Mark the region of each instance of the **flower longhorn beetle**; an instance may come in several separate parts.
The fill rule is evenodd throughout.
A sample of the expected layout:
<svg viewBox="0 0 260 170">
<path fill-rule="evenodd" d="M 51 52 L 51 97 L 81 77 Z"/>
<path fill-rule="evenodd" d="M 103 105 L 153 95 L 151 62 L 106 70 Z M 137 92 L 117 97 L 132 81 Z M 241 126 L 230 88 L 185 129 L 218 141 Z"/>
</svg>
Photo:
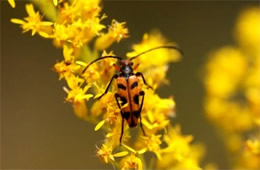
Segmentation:
<svg viewBox="0 0 260 170">
<path fill-rule="evenodd" d="M 136 127 L 138 123 L 138 119 L 140 118 L 140 126 L 144 135 L 146 135 L 142 124 L 141 113 L 143 105 L 145 93 L 144 91 L 139 91 L 138 86 L 138 77 L 142 78 L 144 84 L 150 88 L 153 88 L 147 84 L 145 79 L 142 73 L 138 72 L 134 73 L 134 71 L 138 66 L 137 64 L 134 68 L 132 60 L 133 60 L 142 55 L 148 52 L 159 49 L 163 48 L 172 49 L 176 50 L 183 54 L 182 50 L 175 46 L 169 45 L 161 46 L 149 49 L 129 59 L 123 59 L 122 57 L 114 56 L 104 56 L 94 60 L 87 65 L 83 70 L 82 73 L 85 73 L 88 68 L 94 63 L 101 60 L 108 58 L 114 58 L 120 60 L 120 65 L 114 64 L 116 71 L 120 73 L 114 74 L 109 83 L 105 91 L 102 95 L 98 97 L 98 100 L 104 96 L 108 92 L 109 88 L 115 78 L 117 81 L 118 93 L 115 93 L 115 98 L 121 114 L 122 118 L 122 122 L 120 140 L 120 145 L 122 140 L 124 129 L 124 120 L 126 120 L 130 128 Z M 139 97 L 142 96 L 141 103 L 139 103 Z M 121 107 L 127 103 L 129 104 L 125 107 Z"/>
</svg>

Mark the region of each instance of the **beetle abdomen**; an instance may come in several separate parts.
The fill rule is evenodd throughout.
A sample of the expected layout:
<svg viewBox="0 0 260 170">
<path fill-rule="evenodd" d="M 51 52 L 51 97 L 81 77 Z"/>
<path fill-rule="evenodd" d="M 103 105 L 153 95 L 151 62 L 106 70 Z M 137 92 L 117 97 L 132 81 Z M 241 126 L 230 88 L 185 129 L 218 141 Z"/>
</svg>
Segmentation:
<svg viewBox="0 0 260 170">
<path fill-rule="evenodd" d="M 135 75 L 129 76 L 127 80 L 125 77 L 119 77 L 117 78 L 118 92 L 120 97 L 122 109 L 122 116 L 128 123 L 129 127 L 133 127 L 137 126 L 138 122 L 138 118 L 140 117 L 139 102 L 139 94 L 137 77 Z M 128 104 L 127 106 L 122 106 L 127 103 Z"/>
</svg>

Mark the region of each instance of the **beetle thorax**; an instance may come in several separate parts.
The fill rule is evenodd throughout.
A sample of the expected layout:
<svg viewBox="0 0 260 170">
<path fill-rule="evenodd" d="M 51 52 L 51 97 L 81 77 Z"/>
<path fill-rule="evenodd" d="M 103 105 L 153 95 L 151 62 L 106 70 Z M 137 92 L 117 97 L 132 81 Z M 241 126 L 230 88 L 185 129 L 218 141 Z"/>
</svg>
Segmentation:
<svg viewBox="0 0 260 170">
<path fill-rule="evenodd" d="M 133 62 L 128 60 L 122 60 L 120 64 L 121 64 L 121 74 L 125 77 L 127 77 L 133 74 L 133 69 L 132 68 Z"/>
<path fill-rule="evenodd" d="M 124 75 L 129 75 L 133 73 L 133 70 L 131 66 L 123 66 L 121 70 Z"/>
</svg>

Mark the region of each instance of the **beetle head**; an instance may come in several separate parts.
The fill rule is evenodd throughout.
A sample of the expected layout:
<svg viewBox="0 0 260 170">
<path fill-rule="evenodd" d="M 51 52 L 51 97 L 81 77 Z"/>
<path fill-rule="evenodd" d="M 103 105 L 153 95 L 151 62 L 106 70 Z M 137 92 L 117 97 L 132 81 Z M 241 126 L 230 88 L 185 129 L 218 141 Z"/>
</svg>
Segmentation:
<svg viewBox="0 0 260 170">
<path fill-rule="evenodd" d="M 133 62 L 129 60 L 121 60 L 120 64 L 122 67 L 127 66 L 133 67 L 131 66 L 133 66 Z"/>
</svg>

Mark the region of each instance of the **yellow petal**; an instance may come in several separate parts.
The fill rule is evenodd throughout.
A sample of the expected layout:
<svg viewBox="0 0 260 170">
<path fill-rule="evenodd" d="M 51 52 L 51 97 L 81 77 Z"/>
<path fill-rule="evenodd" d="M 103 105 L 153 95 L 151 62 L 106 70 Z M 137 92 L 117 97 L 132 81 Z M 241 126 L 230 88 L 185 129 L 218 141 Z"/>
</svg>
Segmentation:
<svg viewBox="0 0 260 170">
<path fill-rule="evenodd" d="M 58 0 L 53 0 L 53 3 L 56 7 L 58 4 Z"/>
<path fill-rule="evenodd" d="M 34 36 L 36 32 L 36 30 L 32 30 L 32 34 L 30 35 Z"/>
<path fill-rule="evenodd" d="M 37 32 L 40 33 L 38 34 L 44 38 L 49 38 L 50 36 L 46 33 L 41 31 Z"/>
<path fill-rule="evenodd" d="M 15 1 L 13 0 L 8 0 L 8 1 L 12 8 L 15 8 Z"/>
<path fill-rule="evenodd" d="M 114 157 L 112 156 L 114 155 L 109 155 L 109 158 L 113 161 L 115 161 Z"/>
<path fill-rule="evenodd" d="M 19 24 L 24 24 L 25 22 L 24 21 L 20 19 L 12 18 L 11 21 L 12 23 Z"/>
<path fill-rule="evenodd" d="M 40 23 L 42 24 L 40 25 L 45 26 L 49 26 L 53 25 L 53 22 L 44 21 Z"/>
<path fill-rule="evenodd" d="M 85 97 L 83 98 L 87 100 L 87 101 L 94 96 L 92 95 L 94 94 L 86 94 L 82 97 Z"/>
<path fill-rule="evenodd" d="M 33 4 L 26 4 L 26 10 L 28 15 L 30 16 L 34 16 L 35 14 L 34 8 Z"/>
<path fill-rule="evenodd" d="M 121 145 L 123 146 L 130 151 L 134 153 L 136 153 L 135 149 L 132 148 L 124 144 Z"/>
<path fill-rule="evenodd" d="M 128 103 L 124 104 L 121 108 L 122 109 L 126 108 L 128 105 Z"/>
<path fill-rule="evenodd" d="M 142 149 L 137 152 L 138 154 L 142 154 L 146 152 L 147 150 L 148 149 L 144 148 Z"/>
<path fill-rule="evenodd" d="M 81 61 L 76 61 L 75 63 L 81 66 L 86 67 L 87 65 L 85 62 Z"/>
<path fill-rule="evenodd" d="M 108 138 L 114 135 L 113 133 L 109 133 L 105 136 Z"/>
<path fill-rule="evenodd" d="M 94 130 L 97 131 L 104 125 L 105 121 L 106 120 L 103 120 L 97 124 Z"/>
<path fill-rule="evenodd" d="M 86 103 L 84 102 L 78 102 L 73 104 L 74 111 L 77 117 L 78 116 L 79 118 L 83 118 L 87 116 L 87 112 L 88 112 Z"/>
<path fill-rule="evenodd" d="M 123 152 L 119 152 L 115 154 L 112 155 L 115 157 L 122 157 L 128 154 L 128 152 L 126 151 L 121 151 Z"/>
<path fill-rule="evenodd" d="M 105 163 L 108 163 L 108 159 L 109 158 L 105 157 L 104 158 Z"/>
</svg>

